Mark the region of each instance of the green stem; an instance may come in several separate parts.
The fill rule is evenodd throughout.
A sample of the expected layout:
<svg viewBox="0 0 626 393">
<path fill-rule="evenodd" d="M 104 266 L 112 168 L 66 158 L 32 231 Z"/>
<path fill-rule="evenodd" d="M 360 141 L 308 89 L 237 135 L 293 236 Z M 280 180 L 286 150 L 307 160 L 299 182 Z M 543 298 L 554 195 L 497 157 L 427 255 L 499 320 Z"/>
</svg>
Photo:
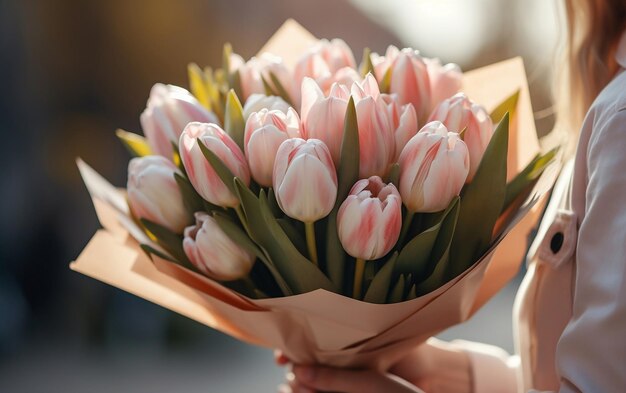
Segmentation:
<svg viewBox="0 0 626 393">
<path fill-rule="evenodd" d="M 406 236 L 413 220 L 415 213 L 409 211 L 408 210 L 407 215 L 402 224 L 401 232 L 399 238 L 397 245 L 400 247 L 404 242 Z"/>
<path fill-rule="evenodd" d="M 241 204 L 240 204 L 235 207 L 235 210 L 239 219 L 243 226 L 247 234 L 250 235 L 250 232 L 248 224 L 241 206 Z"/>
<path fill-rule="evenodd" d="M 354 280 L 353 291 L 353 298 L 359 300 L 361 299 L 362 285 L 363 278 L 366 260 L 359 258 L 356 259 L 356 264 Z"/>
<path fill-rule="evenodd" d="M 309 256 L 311 260 L 315 266 L 319 266 L 318 262 L 318 258 L 316 244 L 314 222 L 305 222 L 305 227 L 306 239 Z"/>
</svg>

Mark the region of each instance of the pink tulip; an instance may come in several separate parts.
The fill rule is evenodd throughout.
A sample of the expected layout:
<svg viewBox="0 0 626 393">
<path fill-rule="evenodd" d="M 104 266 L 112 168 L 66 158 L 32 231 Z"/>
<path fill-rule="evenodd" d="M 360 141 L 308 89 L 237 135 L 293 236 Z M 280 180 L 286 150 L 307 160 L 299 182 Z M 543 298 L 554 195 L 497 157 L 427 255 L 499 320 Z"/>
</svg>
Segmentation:
<svg viewBox="0 0 626 393">
<path fill-rule="evenodd" d="M 336 200 L 338 184 L 336 171 L 329 150 L 322 141 L 315 139 L 304 140 L 299 138 L 292 138 L 285 141 L 281 144 L 276 155 L 273 174 L 274 191 L 279 205 L 285 214 L 306 223 L 312 223 L 328 215 L 334 206 Z"/>
<path fill-rule="evenodd" d="M 207 276 L 217 280 L 230 281 L 246 277 L 251 270 L 256 258 L 243 249 L 229 238 L 221 229 L 213 217 L 204 212 L 195 212 L 196 224 L 184 229 L 183 249 L 192 264 Z"/>
<path fill-rule="evenodd" d="M 379 91 L 378 84 L 372 75 L 368 74 L 362 83 L 353 83 L 351 91 L 355 104 L 358 126 L 360 154 L 359 173 L 359 178 L 366 178 L 376 175 L 381 177 L 386 175 L 390 166 L 393 162 L 395 151 L 395 138 L 394 134 L 395 128 L 386 103 Z"/>
<path fill-rule="evenodd" d="M 330 151 L 335 165 L 339 164 L 340 153 L 343 134 L 344 121 L 350 93 L 346 86 L 337 84 L 333 84 L 327 97 L 324 94 L 316 82 L 310 78 L 305 78 L 302 84 L 302 104 L 301 108 L 302 134 L 305 139 L 319 139 L 323 141 Z"/>
<path fill-rule="evenodd" d="M 272 178 L 275 159 L 279 147 L 286 139 L 300 137 L 300 120 L 296 112 L 290 107 L 286 113 L 279 111 L 268 111 L 266 108 L 254 113 L 248 118 L 245 129 L 244 142 L 245 153 L 249 166 L 251 174 L 255 181 L 260 185 L 266 187 L 272 186 Z"/>
<path fill-rule="evenodd" d="M 407 144 L 399 157 L 400 171 L 400 192 L 403 201 L 409 212 L 436 212 L 444 210 L 455 196 L 459 195 L 469 172 L 469 155 L 467 147 L 457 133 L 451 132 L 439 121 L 427 123 Z"/>
<path fill-rule="evenodd" d="M 263 94 L 253 94 L 248 97 L 245 103 L 243 109 L 243 114 L 244 120 L 247 120 L 252 113 L 261 111 L 262 109 L 273 110 L 277 110 L 286 113 L 290 107 L 288 103 L 284 101 L 281 97 L 275 96 L 267 96 Z"/>
<path fill-rule="evenodd" d="M 435 110 L 431 115 L 430 121 L 438 120 L 442 122 L 449 130 L 459 132 L 464 130 L 463 139 L 469 151 L 470 167 L 467 182 L 472 180 L 477 170 L 483 155 L 490 141 L 494 131 L 493 123 L 485 108 L 473 102 L 464 93 L 458 93 L 451 98 L 444 100 Z"/>
<path fill-rule="evenodd" d="M 183 130 L 188 123 L 194 121 L 213 123 L 218 123 L 217 117 L 211 112 L 206 109 L 185 89 L 171 85 L 155 84 L 151 90 L 146 109 L 140 116 L 140 120 L 144 134 L 152 151 L 171 160 L 173 156 L 173 143 L 177 143 Z"/>
<path fill-rule="evenodd" d="M 451 97 L 461 89 L 462 83 L 462 72 L 459 66 L 453 63 L 442 65 L 440 60 L 437 58 L 424 58 L 428 71 L 431 89 L 431 111 L 439 105 L 443 100 Z"/>
<path fill-rule="evenodd" d="M 372 61 L 377 79 L 382 81 L 388 70 L 391 69 L 391 76 L 389 92 L 393 94 L 397 94 L 401 104 L 412 103 L 420 121 L 424 121 L 427 117 L 430 111 L 431 105 L 431 90 L 429 76 L 426 64 L 417 51 L 407 48 L 400 50 L 393 46 L 389 46 L 384 57 L 376 54 L 372 54 Z"/>
<path fill-rule="evenodd" d="M 392 121 L 394 130 L 395 146 L 395 153 L 393 161 L 396 163 L 402 150 L 406 144 L 418 131 L 418 125 L 417 116 L 414 108 L 412 104 L 401 105 L 396 95 L 381 94 L 381 96 L 386 105 L 390 118 Z"/>
<path fill-rule="evenodd" d="M 181 135 L 179 146 L 181 159 L 190 181 L 196 190 L 204 199 L 213 204 L 224 207 L 235 207 L 239 206 L 239 200 L 222 181 L 206 159 L 198 144 L 202 143 L 210 150 L 229 168 L 233 175 L 239 178 L 247 185 L 249 184 L 250 176 L 247 164 L 244 155 L 234 141 L 217 125 L 193 122 L 189 123 Z"/>
<path fill-rule="evenodd" d="M 346 252 L 353 257 L 368 260 L 377 259 L 385 255 L 391 250 L 398 240 L 402 222 L 402 214 L 401 209 L 402 203 L 399 192 L 393 184 L 385 184 L 380 177 L 374 176 L 367 179 L 359 180 L 352 188 L 348 197 L 342 204 L 337 214 L 337 225 L 339 238 Z"/>
<path fill-rule="evenodd" d="M 304 54 L 298 61 L 295 67 L 294 74 L 294 79 L 297 86 L 301 85 L 305 77 L 309 77 L 315 80 L 324 93 L 328 93 L 333 83 L 341 81 L 346 82 L 346 78 L 351 79 L 354 77 L 359 78 L 358 73 L 349 71 L 349 69 L 356 70 L 356 63 L 352 51 L 344 41 L 339 39 L 334 39 L 330 41 L 324 39 L 319 41 Z M 350 83 L 355 80 L 349 80 Z"/>
<path fill-rule="evenodd" d="M 184 204 L 181 192 L 173 175 L 180 172 L 172 162 L 161 156 L 146 156 L 138 158 L 134 158 L 129 162 L 128 173 L 127 192 L 130 209 L 135 217 L 146 219 L 169 229 L 173 232 L 180 234 L 191 221 L 191 217 Z"/>
<path fill-rule="evenodd" d="M 273 82 L 270 74 L 273 73 L 292 100 L 293 92 L 294 88 L 292 84 L 292 76 L 281 58 L 266 52 L 257 57 L 253 57 L 244 64 L 236 63 L 237 71 L 239 72 L 243 98 L 245 101 L 253 94 L 265 94 L 266 90 L 263 83 L 263 79 L 277 92 L 277 88 Z M 231 68 L 233 67 L 231 62 Z"/>
</svg>

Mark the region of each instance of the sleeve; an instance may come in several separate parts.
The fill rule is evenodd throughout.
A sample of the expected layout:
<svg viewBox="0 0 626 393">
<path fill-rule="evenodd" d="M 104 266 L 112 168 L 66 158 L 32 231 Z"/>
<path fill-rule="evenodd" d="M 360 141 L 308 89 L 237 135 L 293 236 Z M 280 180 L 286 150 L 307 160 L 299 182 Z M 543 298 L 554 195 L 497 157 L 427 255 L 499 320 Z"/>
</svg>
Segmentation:
<svg viewBox="0 0 626 393">
<path fill-rule="evenodd" d="M 464 351 L 469 355 L 472 372 L 472 384 L 474 393 L 492 392 L 507 393 L 516 393 L 518 384 L 517 377 L 519 366 L 519 358 L 516 356 L 511 356 L 505 351 L 498 347 L 490 345 L 462 340 L 454 340 L 451 344 Z"/>
<path fill-rule="evenodd" d="M 576 259 L 576 273 L 573 303 L 573 314 L 558 343 L 556 358 L 557 368 L 561 377 L 561 392 L 622 392 L 626 386 L 626 110 L 614 112 L 598 129 L 594 129 L 588 149 L 587 161 L 588 177 L 585 213 L 579 229 Z"/>
</svg>

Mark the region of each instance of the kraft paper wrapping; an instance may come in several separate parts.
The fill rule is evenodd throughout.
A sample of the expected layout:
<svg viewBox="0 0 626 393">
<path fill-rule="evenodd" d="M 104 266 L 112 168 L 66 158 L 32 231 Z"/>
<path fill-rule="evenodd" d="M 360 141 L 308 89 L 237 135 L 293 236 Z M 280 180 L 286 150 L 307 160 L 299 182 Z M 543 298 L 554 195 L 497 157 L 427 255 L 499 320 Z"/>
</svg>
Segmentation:
<svg viewBox="0 0 626 393">
<path fill-rule="evenodd" d="M 91 196 L 99 219 L 104 228 L 97 232 L 75 262 L 70 265 L 72 269 L 131 293 L 251 344 L 280 349 L 293 361 L 306 364 L 316 363 L 346 367 L 366 367 L 384 370 L 418 344 L 445 329 L 466 320 L 517 273 L 526 248 L 527 235 L 538 219 L 540 209 L 558 174 L 559 166 L 556 162 L 548 167 L 519 209 L 506 224 L 489 251 L 464 273 L 433 292 L 410 301 L 384 305 L 367 303 L 322 290 L 288 297 L 254 300 L 227 289 L 215 281 L 155 256 L 151 259 L 139 248 L 139 242 L 152 243 L 129 217 L 124 191 L 112 186 L 92 169 L 79 160 L 78 165 Z M 521 95 L 510 136 L 509 157 L 509 177 L 519 172 L 539 150 L 522 59 L 516 58 L 466 73 L 464 77 L 463 91 L 490 109 L 519 89 Z M 263 48 L 288 58 L 289 65 L 315 38 L 294 21 L 288 21 Z"/>
</svg>

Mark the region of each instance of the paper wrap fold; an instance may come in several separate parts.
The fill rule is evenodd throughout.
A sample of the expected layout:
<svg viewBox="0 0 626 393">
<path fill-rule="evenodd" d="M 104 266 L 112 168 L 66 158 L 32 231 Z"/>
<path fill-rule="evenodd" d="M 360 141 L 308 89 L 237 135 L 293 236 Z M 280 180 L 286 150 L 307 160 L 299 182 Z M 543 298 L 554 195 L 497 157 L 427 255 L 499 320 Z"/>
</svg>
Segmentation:
<svg viewBox="0 0 626 393">
<path fill-rule="evenodd" d="M 526 249 L 528 232 L 536 223 L 547 193 L 551 189 L 560 167 L 555 163 L 548 167 L 518 211 L 508 221 L 491 248 L 481 259 L 459 276 L 435 291 L 410 301 L 393 304 L 370 304 L 323 290 L 287 297 L 257 300 L 249 299 L 224 287 L 212 280 L 154 256 L 152 260 L 142 251 L 137 241 L 150 242 L 129 218 L 123 190 L 116 189 L 80 160 L 79 168 L 92 198 L 103 229 L 97 232 L 75 262 L 70 265 L 72 269 L 129 292 L 246 342 L 270 348 L 281 348 L 287 357 L 298 363 L 318 363 L 335 366 L 386 369 L 415 345 L 451 326 L 466 320 L 517 273 Z M 539 151 L 523 64 L 519 57 L 464 74 L 463 90 L 470 97 L 490 109 L 519 89 L 521 94 L 516 114 L 512 120 L 508 161 L 509 179 L 521 170 Z M 287 58 L 288 64 L 315 39 L 294 21 L 288 21 L 263 48 Z"/>
</svg>

